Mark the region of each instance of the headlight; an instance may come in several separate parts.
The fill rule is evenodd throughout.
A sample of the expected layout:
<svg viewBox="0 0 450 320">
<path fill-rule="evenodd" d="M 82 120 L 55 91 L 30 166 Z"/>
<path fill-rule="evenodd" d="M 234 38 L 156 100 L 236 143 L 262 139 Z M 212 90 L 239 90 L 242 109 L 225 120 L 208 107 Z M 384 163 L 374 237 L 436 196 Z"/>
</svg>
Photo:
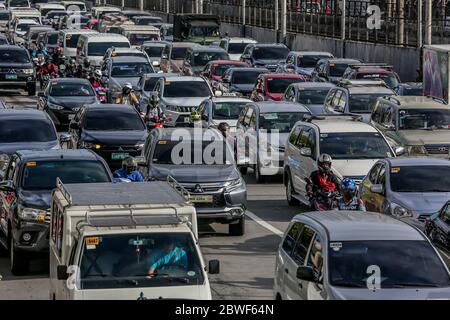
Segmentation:
<svg viewBox="0 0 450 320">
<path fill-rule="evenodd" d="M 30 75 L 34 73 L 34 70 L 32 69 L 20 69 L 19 71 L 25 74 L 26 74 Z"/>
<path fill-rule="evenodd" d="M 55 110 L 61 110 L 65 108 L 62 106 L 51 103 L 46 104 L 48 105 L 48 108 Z"/>
<path fill-rule="evenodd" d="M 428 153 L 423 145 L 415 145 L 411 146 L 407 146 L 406 149 L 407 153 L 410 155 L 427 155 Z"/>
<path fill-rule="evenodd" d="M 234 189 L 241 186 L 242 184 L 242 180 L 240 179 L 233 179 L 235 180 L 228 181 L 225 185 L 225 186 L 228 190 L 233 189 Z"/>
<path fill-rule="evenodd" d="M 101 145 L 87 142 L 82 142 L 82 145 L 81 143 L 82 148 L 92 149 L 96 149 L 97 150 L 101 148 Z"/>
<path fill-rule="evenodd" d="M 27 220 L 33 220 L 41 222 L 45 222 L 45 218 L 47 213 L 45 210 L 30 208 L 19 206 L 19 210 L 18 213 L 21 218 Z"/>
<path fill-rule="evenodd" d="M 408 217 L 412 217 L 412 214 L 410 210 L 399 205 L 395 203 L 391 203 L 390 209 L 391 215 L 392 215 L 398 218 Z"/>
</svg>

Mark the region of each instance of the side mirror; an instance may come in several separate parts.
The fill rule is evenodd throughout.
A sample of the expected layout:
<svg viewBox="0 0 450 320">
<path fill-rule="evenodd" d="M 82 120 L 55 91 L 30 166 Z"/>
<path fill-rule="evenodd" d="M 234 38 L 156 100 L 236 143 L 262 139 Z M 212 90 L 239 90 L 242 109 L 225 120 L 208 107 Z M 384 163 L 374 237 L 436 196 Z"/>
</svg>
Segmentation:
<svg viewBox="0 0 450 320">
<path fill-rule="evenodd" d="M 297 269 L 296 275 L 297 279 L 312 282 L 316 282 L 316 279 L 314 275 L 313 268 L 309 266 L 299 266 Z"/>
<path fill-rule="evenodd" d="M 80 128 L 80 124 L 76 122 L 72 122 L 69 124 L 69 128 L 75 130 L 79 130 Z"/>
<path fill-rule="evenodd" d="M 58 265 L 57 268 L 57 279 L 60 280 L 67 280 L 69 275 L 67 273 L 67 266 L 65 265 Z"/>
<path fill-rule="evenodd" d="M 11 180 L 8 180 L 0 182 L 0 191 L 9 192 L 13 192 L 15 191 L 13 182 Z"/>
<path fill-rule="evenodd" d="M 375 185 L 371 185 L 370 190 L 373 193 L 379 194 L 383 195 L 384 194 L 383 185 L 379 184 L 373 184 Z"/>
<path fill-rule="evenodd" d="M 66 143 L 71 141 L 71 135 L 66 133 L 62 133 L 59 138 L 60 142 L 62 143 Z"/>
<path fill-rule="evenodd" d="M 218 260 L 210 260 L 209 262 L 208 269 L 208 273 L 211 274 L 219 274 L 220 272 L 220 261 Z"/>
<path fill-rule="evenodd" d="M 202 120 L 207 121 L 209 120 L 208 115 L 206 114 L 202 114 L 201 117 Z"/>
<path fill-rule="evenodd" d="M 311 148 L 304 147 L 300 149 L 300 154 L 304 156 L 310 157 L 312 156 L 312 152 Z"/>
<path fill-rule="evenodd" d="M 223 95 L 222 91 L 218 90 L 215 90 L 214 95 L 217 97 L 219 97 Z"/>
<path fill-rule="evenodd" d="M 230 79 L 228 78 L 222 78 L 222 83 L 230 83 Z"/>
<path fill-rule="evenodd" d="M 156 67 L 160 66 L 160 62 L 158 61 L 152 61 L 152 66 Z"/>
<path fill-rule="evenodd" d="M 0 154 L 0 170 L 5 170 L 9 162 L 9 158 L 10 159 L 8 155 L 6 154 Z"/>
<path fill-rule="evenodd" d="M 401 146 L 396 146 L 398 147 L 395 147 L 394 151 L 396 156 L 400 156 L 404 154 L 405 154 L 406 150 L 405 148 Z"/>
</svg>

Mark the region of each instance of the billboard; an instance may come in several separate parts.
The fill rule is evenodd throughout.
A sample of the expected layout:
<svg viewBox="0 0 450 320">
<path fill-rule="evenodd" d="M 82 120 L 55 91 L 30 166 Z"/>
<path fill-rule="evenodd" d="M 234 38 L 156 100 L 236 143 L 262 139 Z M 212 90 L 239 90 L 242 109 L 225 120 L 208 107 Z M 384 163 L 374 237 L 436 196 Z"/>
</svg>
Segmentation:
<svg viewBox="0 0 450 320">
<path fill-rule="evenodd" d="M 443 99 L 448 105 L 449 101 L 448 93 L 449 95 L 449 52 L 433 49 L 432 47 L 424 48 L 423 59 L 423 79 L 424 95 L 441 99 Z"/>
</svg>

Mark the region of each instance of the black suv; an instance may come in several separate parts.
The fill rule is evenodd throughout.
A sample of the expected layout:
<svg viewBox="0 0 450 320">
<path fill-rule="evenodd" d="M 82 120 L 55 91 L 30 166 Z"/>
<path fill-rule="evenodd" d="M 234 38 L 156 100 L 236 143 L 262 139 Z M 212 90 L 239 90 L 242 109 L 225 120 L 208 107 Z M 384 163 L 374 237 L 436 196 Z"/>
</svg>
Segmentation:
<svg viewBox="0 0 450 320">
<path fill-rule="evenodd" d="M 251 66 L 254 67 L 266 68 L 273 72 L 277 69 L 279 63 L 281 63 L 285 61 L 289 53 L 289 49 L 286 45 L 274 43 L 270 44 L 265 44 L 260 43 L 256 44 L 248 44 L 245 49 L 241 57 L 241 61 L 245 62 Z"/>
<path fill-rule="evenodd" d="M 12 273 L 16 275 L 27 273 L 31 255 L 48 252 L 48 237 L 52 191 L 56 186 L 57 177 L 64 183 L 89 183 L 112 182 L 112 175 L 105 161 L 93 152 L 86 150 L 64 150 L 30 151 L 18 151 L 12 155 L 5 172 L 0 171 L 0 176 L 3 180 L 0 184 L 0 243 L 10 251 Z"/>
<path fill-rule="evenodd" d="M 0 87 L 13 89 L 24 88 L 28 93 L 28 95 L 33 96 L 36 94 L 36 76 L 30 56 L 27 50 L 23 47 L 11 45 L 0 46 Z"/>
</svg>

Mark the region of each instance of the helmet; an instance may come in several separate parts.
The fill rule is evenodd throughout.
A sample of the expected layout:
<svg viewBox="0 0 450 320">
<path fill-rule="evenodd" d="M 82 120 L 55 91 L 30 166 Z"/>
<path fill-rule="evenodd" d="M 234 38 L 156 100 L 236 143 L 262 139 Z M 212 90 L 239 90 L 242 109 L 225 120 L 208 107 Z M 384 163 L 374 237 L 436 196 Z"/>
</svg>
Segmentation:
<svg viewBox="0 0 450 320">
<path fill-rule="evenodd" d="M 129 156 L 130 157 L 126 157 L 122 162 L 122 167 L 127 170 L 128 175 L 129 174 L 134 171 L 137 170 L 138 166 L 136 161 L 133 157 Z"/>
<path fill-rule="evenodd" d="M 43 42 L 39 42 L 38 47 L 39 50 L 43 50 L 44 48 L 44 43 Z"/>
<path fill-rule="evenodd" d="M 199 123 L 201 119 L 201 115 L 198 113 L 196 109 L 195 109 L 191 111 L 189 118 L 191 124 Z"/>
<path fill-rule="evenodd" d="M 331 156 L 327 154 L 323 153 L 325 154 L 321 154 L 318 159 L 318 165 L 320 170 L 326 173 L 327 173 L 331 172 L 332 160 Z"/>
<path fill-rule="evenodd" d="M 72 65 L 76 65 L 76 63 L 75 59 L 71 58 L 69 61 L 69 64 Z"/>
<path fill-rule="evenodd" d="M 353 197 L 356 195 L 357 191 L 357 186 L 354 180 L 353 180 L 349 178 L 345 178 L 341 183 L 341 188 L 344 195 L 347 195 Z"/>
<path fill-rule="evenodd" d="M 129 94 L 131 92 L 132 88 L 132 87 L 131 83 L 127 83 L 123 86 L 122 90 L 123 94 Z"/>
<path fill-rule="evenodd" d="M 152 95 L 148 101 L 148 104 L 150 108 L 155 108 L 157 105 L 159 101 L 157 100 L 159 100 L 157 96 L 156 95 Z"/>
<path fill-rule="evenodd" d="M 218 130 L 224 135 L 225 135 L 227 131 L 228 131 L 230 127 L 228 123 L 224 122 L 220 122 L 218 126 Z"/>
<path fill-rule="evenodd" d="M 101 78 L 102 77 L 102 73 L 101 70 L 97 69 L 94 71 L 94 76 L 98 78 Z"/>
<path fill-rule="evenodd" d="M 87 58 L 85 58 L 83 62 L 83 65 L 85 68 L 89 68 L 91 63 L 90 64 L 90 60 Z"/>
</svg>

